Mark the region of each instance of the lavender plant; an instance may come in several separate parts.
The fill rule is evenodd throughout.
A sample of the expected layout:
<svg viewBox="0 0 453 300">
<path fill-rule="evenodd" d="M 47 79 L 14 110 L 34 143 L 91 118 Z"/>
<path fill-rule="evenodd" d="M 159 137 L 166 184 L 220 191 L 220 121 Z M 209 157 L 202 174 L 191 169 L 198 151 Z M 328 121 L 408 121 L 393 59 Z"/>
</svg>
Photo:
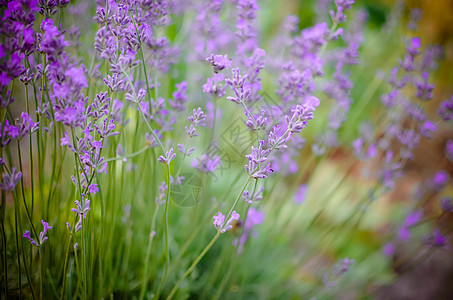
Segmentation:
<svg viewBox="0 0 453 300">
<path fill-rule="evenodd" d="M 132 298 L 145 299 L 225 298 L 238 299 L 314 299 L 359 298 L 376 296 L 431 257 L 449 252 L 452 224 L 451 175 L 453 158 L 451 82 L 437 91 L 443 49 L 438 45 L 427 46 L 417 32 L 423 11 L 397 5 L 389 10 L 389 22 L 376 28 L 368 25 L 368 11 L 353 0 L 318 1 L 315 7 L 303 7 L 303 11 L 314 11 L 314 21 L 299 18 L 297 10 L 285 17 L 278 1 L 236 0 L 127 0 L 87 1 L 16 0 L 0 2 L 0 68 L 1 276 L 3 298 L 74 299 Z M 419 166 L 430 151 L 429 167 Z M 408 20 L 397 15 L 407 10 Z M 380 53 L 376 53 L 375 44 L 380 43 Z"/>
</svg>

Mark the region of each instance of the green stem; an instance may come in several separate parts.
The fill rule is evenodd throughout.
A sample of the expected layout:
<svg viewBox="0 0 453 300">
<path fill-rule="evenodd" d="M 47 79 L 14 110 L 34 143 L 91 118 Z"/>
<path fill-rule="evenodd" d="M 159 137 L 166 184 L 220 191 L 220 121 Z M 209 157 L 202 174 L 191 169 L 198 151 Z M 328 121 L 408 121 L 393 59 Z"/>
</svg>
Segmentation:
<svg viewBox="0 0 453 300">
<path fill-rule="evenodd" d="M 191 265 L 188 269 L 178 281 L 173 288 L 167 298 L 167 300 L 171 300 L 174 295 L 182 281 L 191 273 L 199 262 L 209 250 L 215 242 L 219 237 L 221 233 L 219 230 L 209 243 Z"/>
<path fill-rule="evenodd" d="M 18 279 L 19 295 L 19 299 L 22 299 L 22 288 L 21 271 L 20 252 L 19 244 L 18 231 L 19 233 L 18 226 L 18 202 L 17 197 L 14 197 L 15 199 L 16 200 L 14 205 L 15 209 L 15 228 L 16 248 L 17 252 L 18 270 Z"/>
<path fill-rule="evenodd" d="M 65 286 L 66 278 L 66 272 L 67 264 L 69 253 L 72 238 L 72 234 L 71 233 L 69 240 L 68 239 L 68 244 L 66 252 L 64 264 L 63 271 L 62 286 L 61 290 L 60 299 L 64 299 L 63 295 L 64 295 Z"/>
<path fill-rule="evenodd" d="M 99 270 L 100 292 L 102 296 L 104 283 L 103 276 L 103 259 L 104 255 L 103 250 L 103 239 L 104 235 L 105 219 L 105 203 L 103 195 L 100 181 L 98 172 L 94 171 L 96 174 L 97 181 L 99 189 L 99 194 L 101 201 L 101 235 L 100 239 L 99 260 Z"/>
<path fill-rule="evenodd" d="M 40 294 L 40 299 L 42 300 L 43 298 L 43 281 L 44 273 L 43 266 L 43 262 L 42 247 L 40 246 L 37 248 L 39 249 L 40 261 Z"/>
<path fill-rule="evenodd" d="M 148 272 L 149 262 L 152 246 L 152 242 L 155 235 L 155 230 L 154 232 L 155 227 L 155 223 L 159 206 L 160 205 L 156 204 L 156 208 L 153 215 L 152 220 L 149 237 L 147 249 L 144 261 L 144 265 L 145 267 L 142 278 L 142 283 L 139 300 L 140 299 L 144 299 L 145 292 L 148 280 Z"/>
<path fill-rule="evenodd" d="M 23 201 L 28 219 L 29 222 L 34 234 L 37 239 L 38 237 L 38 236 L 32 221 L 31 216 L 28 210 L 28 208 L 26 202 L 25 194 L 24 189 L 24 183 L 23 176 L 21 178 L 21 189 Z M 17 142 L 18 153 L 19 161 L 19 168 L 23 175 L 23 173 L 22 163 L 20 146 L 19 139 Z"/>
</svg>

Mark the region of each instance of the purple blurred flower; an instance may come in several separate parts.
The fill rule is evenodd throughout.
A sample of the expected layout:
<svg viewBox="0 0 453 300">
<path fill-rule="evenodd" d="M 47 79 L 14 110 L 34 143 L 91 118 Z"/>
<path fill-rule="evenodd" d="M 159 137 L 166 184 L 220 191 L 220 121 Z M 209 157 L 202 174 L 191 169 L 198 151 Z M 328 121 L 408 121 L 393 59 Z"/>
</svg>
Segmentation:
<svg viewBox="0 0 453 300">
<path fill-rule="evenodd" d="M 446 100 L 442 102 L 438 110 L 438 113 L 441 118 L 445 121 L 449 121 L 449 120 L 453 119 L 453 95 L 451 95 L 451 98 Z"/>
<path fill-rule="evenodd" d="M 262 200 L 263 197 L 262 194 L 264 190 L 264 187 L 262 187 L 252 195 L 250 195 L 250 192 L 246 190 L 243 193 L 243 198 L 247 203 L 252 204 L 253 202 Z"/>
<path fill-rule="evenodd" d="M 430 100 L 433 98 L 433 94 L 434 84 L 432 84 L 428 83 L 428 78 L 429 74 L 425 71 L 423 74 L 423 81 L 421 81 L 416 84 L 417 92 L 416 91 L 416 96 L 422 100 Z"/>
<path fill-rule="evenodd" d="M 453 201 L 451 197 L 442 197 L 440 201 L 442 209 L 446 212 L 453 212 Z"/>
<path fill-rule="evenodd" d="M 444 170 L 440 170 L 434 175 L 432 179 L 429 180 L 428 183 L 429 188 L 437 191 L 442 190 L 447 184 L 450 178 L 449 179 L 449 174 L 445 171 Z"/>
<path fill-rule="evenodd" d="M 399 238 L 403 241 L 407 241 L 410 237 L 410 227 L 411 227 L 417 224 L 421 219 L 424 213 L 420 210 L 409 213 L 399 230 Z"/>
<path fill-rule="evenodd" d="M 439 248 L 443 248 L 447 250 L 449 249 L 449 246 L 447 237 L 441 234 L 440 230 L 436 228 L 431 235 L 425 238 L 425 244 L 429 247 Z"/>
<path fill-rule="evenodd" d="M 429 120 L 427 120 L 421 125 L 419 125 L 420 134 L 427 138 L 432 138 L 434 133 L 437 131 L 437 125 L 433 122 Z"/>
<path fill-rule="evenodd" d="M 186 109 L 185 104 L 188 100 L 187 93 L 188 84 L 184 81 L 180 82 L 182 83 L 176 84 L 176 86 L 177 90 L 172 94 L 173 96 L 173 100 L 169 99 L 169 103 L 173 109 L 178 110 L 176 111 L 181 111 Z"/>
<path fill-rule="evenodd" d="M 207 59 L 206 57 L 206 61 L 210 62 L 214 72 L 217 73 L 223 70 L 224 69 L 228 69 L 230 66 L 231 68 L 231 60 L 228 59 L 227 55 L 221 56 L 223 55 L 217 55 L 211 54 Z"/>
<path fill-rule="evenodd" d="M 221 164 L 220 158 L 218 155 L 212 156 L 212 155 L 208 153 L 209 154 L 204 154 L 198 159 L 193 160 L 192 164 L 192 168 L 193 167 L 199 170 L 204 173 L 215 172 L 215 171 Z"/>
<path fill-rule="evenodd" d="M 306 201 L 305 200 L 307 195 L 308 189 L 308 185 L 306 184 L 301 184 L 299 187 L 299 188 L 295 195 L 295 199 L 294 200 L 296 204 L 301 204 Z"/>
<path fill-rule="evenodd" d="M 385 255 L 390 257 L 391 255 L 392 257 L 395 252 L 395 245 L 392 243 L 388 243 L 383 247 L 383 251 Z"/>
<path fill-rule="evenodd" d="M 247 241 L 250 235 L 255 236 L 256 236 L 256 234 L 255 227 L 260 224 L 264 222 L 265 217 L 265 213 L 258 210 L 253 207 L 251 207 L 248 211 L 243 233 L 239 239 L 238 252 L 239 253 L 243 252 L 245 242 Z M 237 244 L 237 240 L 235 240 L 234 244 Z"/>
<path fill-rule="evenodd" d="M 446 156 L 449 160 L 453 162 L 453 140 L 447 140 L 446 144 L 445 153 L 446 151 Z"/>
<path fill-rule="evenodd" d="M 0 189 L 4 190 L 5 191 L 14 191 L 15 187 L 20 181 L 22 177 L 22 173 L 21 172 L 17 172 L 17 168 L 13 167 L 10 175 L 7 172 L 3 172 L 2 177 L 2 182 L 0 182 Z"/>
</svg>

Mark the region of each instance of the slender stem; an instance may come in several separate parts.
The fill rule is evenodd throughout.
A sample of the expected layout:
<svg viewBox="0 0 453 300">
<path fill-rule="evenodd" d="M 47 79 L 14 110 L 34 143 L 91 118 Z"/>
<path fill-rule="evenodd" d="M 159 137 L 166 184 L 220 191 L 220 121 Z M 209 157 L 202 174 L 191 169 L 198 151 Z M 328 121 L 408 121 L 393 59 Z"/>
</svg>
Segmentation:
<svg viewBox="0 0 453 300">
<path fill-rule="evenodd" d="M 165 206 L 164 211 L 164 249 L 166 262 L 164 270 L 164 274 L 161 281 L 155 298 L 158 299 L 161 291 L 164 286 L 165 283 L 168 275 L 168 270 L 170 263 L 169 253 L 168 240 L 168 206 L 170 201 L 169 196 L 170 198 L 170 166 L 171 165 L 167 164 L 168 169 L 167 176 L 167 194 Z"/>
<path fill-rule="evenodd" d="M 137 156 L 142 153 L 151 148 L 147 146 L 148 147 L 145 147 L 140 150 L 133 153 L 129 155 L 117 157 L 114 157 L 104 160 L 104 164 L 105 163 L 112 161 L 125 159 L 130 158 Z"/>
<path fill-rule="evenodd" d="M 99 255 L 99 273 L 100 289 L 101 295 L 102 295 L 104 283 L 103 270 L 103 259 L 104 255 L 103 246 L 104 233 L 105 221 L 105 203 L 102 191 L 102 189 L 98 172 L 94 171 L 96 174 L 97 181 L 99 189 L 99 194 L 101 201 L 101 231 Z"/>
<path fill-rule="evenodd" d="M 241 191 L 238 195 L 233 205 L 225 219 L 228 220 L 238 203 L 242 195 L 248 184 L 252 178 L 253 177 L 248 177 L 248 178 L 245 183 Z"/>
<path fill-rule="evenodd" d="M 42 300 L 43 298 L 43 280 L 44 274 L 43 263 L 42 246 L 39 246 L 38 249 L 39 249 L 40 261 L 40 272 L 41 270 L 40 279 L 40 299 Z"/>
<path fill-rule="evenodd" d="M 152 246 L 152 242 L 155 235 L 155 230 L 154 232 L 155 227 L 155 223 L 159 206 L 157 203 L 152 219 L 152 220 L 149 237 L 147 249 L 144 261 L 144 270 L 142 278 L 142 283 L 139 300 L 140 299 L 144 299 L 145 292 L 148 280 L 148 274 L 149 260 L 151 252 Z"/>
<path fill-rule="evenodd" d="M 38 236 L 32 221 L 31 216 L 28 210 L 28 208 L 26 202 L 24 188 L 24 184 L 23 175 L 21 178 L 21 189 L 23 201 L 28 219 L 29 222 L 35 236 L 37 238 Z M 23 174 L 22 168 L 22 164 L 20 144 L 19 139 L 17 142 L 18 155 L 19 159 L 19 166 L 20 170 L 22 173 Z"/>
<path fill-rule="evenodd" d="M 4 285 L 5 297 L 8 298 L 8 284 L 7 286 L 8 278 L 7 257 L 7 253 L 6 248 L 7 242 L 5 229 L 4 225 L 5 211 L 6 205 L 5 201 L 6 195 L 5 191 L 2 190 L 1 195 L 2 195 L 1 212 L 1 220 L 2 240 L 2 249 L 3 249 L 2 253 L 3 263 L 4 280 Z"/>
<path fill-rule="evenodd" d="M 68 239 L 68 244 L 66 252 L 64 265 L 63 270 L 62 286 L 61 290 L 60 299 L 64 299 L 63 295 L 64 295 L 65 286 L 66 278 L 66 272 L 67 264 L 69 253 L 72 238 L 72 234 L 71 233 L 69 240 Z"/>
<path fill-rule="evenodd" d="M 87 267 L 86 262 L 87 264 L 86 257 L 87 255 L 85 247 L 85 229 L 86 225 L 83 216 L 82 219 L 82 225 L 81 232 L 82 254 L 82 270 L 83 292 L 83 299 L 87 299 L 87 278 L 86 269 Z M 80 167 L 79 165 L 79 161 L 78 154 L 74 152 L 74 156 L 76 167 L 76 176 L 78 184 L 79 196 L 81 200 L 82 194 L 82 190 L 79 172 Z M 74 146 L 75 145 L 77 145 L 76 140 L 76 139 L 73 128 L 71 128 L 72 137 Z"/>
<path fill-rule="evenodd" d="M 18 274 L 19 294 L 19 299 L 22 299 L 22 288 L 21 271 L 20 252 L 19 243 L 18 232 L 19 234 L 18 225 L 18 201 L 17 197 L 14 197 L 16 201 L 15 201 L 14 205 L 15 209 L 15 228 L 16 248 L 17 252 L 18 268 Z"/>
<path fill-rule="evenodd" d="M 209 250 L 218 238 L 220 236 L 220 232 L 219 230 L 209 243 L 191 265 L 189 268 L 178 281 L 173 288 L 167 298 L 167 300 L 171 300 L 174 295 L 182 281 L 191 273 L 199 262 Z"/>
</svg>

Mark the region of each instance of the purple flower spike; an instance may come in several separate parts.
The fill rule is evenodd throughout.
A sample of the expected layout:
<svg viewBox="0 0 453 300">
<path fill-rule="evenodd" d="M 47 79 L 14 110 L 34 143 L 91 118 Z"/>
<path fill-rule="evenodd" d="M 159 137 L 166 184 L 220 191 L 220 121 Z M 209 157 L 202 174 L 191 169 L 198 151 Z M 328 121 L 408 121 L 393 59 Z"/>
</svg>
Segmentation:
<svg viewBox="0 0 453 300">
<path fill-rule="evenodd" d="M 229 219 L 224 226 L 224 227 L 221 231 L 221 233 L 223 233 L 233 228 L 232 222 L 234 221 L 238 221 L 240 217 L 240 215 L 234 211 L 233 211 L 230 218 Z"/>
<path fill-rule="evenodd" d="M 424 73 L 423 74 L 423 81 L 416 84 L 417 89 L 416 96 L 422 100 L 430 100 L 433 98 L 433 94 L 434 84 L 432 84 L 428 83 L 428 78 L 429 74 L 426 72 Z"/>
<path fill-rule="evenodd" d="M 204 173 L 214 172 L 221 164 L 220 158 L 218 155 L 214 156 L 210 154 L 203 154 L 201 158 L 202 159 L 195 159 L 192 163 L 192 167 L 193 167 L 199 170 Z"/>
<path fill-rule="evenodd" d="M 439 248 L 443 248 L 447 250 L 449 249 L 448 241 L 446 236 L 442 235 L 439 229 L 435 229 L 431 235 L 425 238 L 425 243 L 428 247 Z"/>
<path fill-rule="evenodd" d="M 234 77 L 225 79 L 226 84 L 230 86 L 231 90 L 236 94 L 233 96 L 228 96 L 227 98 L 228 100 L 234 102 L 232 103 L 240 104 L 248 100 L 248 99 L 251 94 L 251 90 L 247 88 L 245 84 L 248 76 L 246 73 L 244 76 L 240 75 L 240 71 L 239 68 L 235 68 L 233 69 L 232 70 L 233 76 Z"/>
<path fill-rule="evenodd" d="M 453 201 L 451 197 L 442 197 L 440 203 L 441 201 L 441 205 L 442 209 L 446 212 L 453 212 Z"/>
<path fill-rule="evenodd" d="M 385 255 L 389 257 L 390 257 L 391 255 L 392 257 L 395 252 L 395 247 L 393 243 L 389 243 L 387 244 L 383 247 L 383 251 Z"/>
<path fill-rule="evenodd" d="M 422 135 L 427 138 L 432 138 L 434 133 L 437 131 L 437 125 L 433 122 L 429 120 L 426 120 L 422 125 L 421 124 L 419 128 L 421 135 Z"/>
<path fill-rule="evenodd" d="M 52 226 L 48 226 L 50 225 L 46 222 L 45 223 L 42 219 L 42 224 L 44 228 L 44 229 L 40 234 L 39 238 L 40 242 L 40 246 L 41 245 L 46 241 L 47 241 L 48 237 L 45 235 L 47 235 L 47 231 L 48 229 L 52 229 Z"/>
<path fill-rule="evenodd" d="M 71 210 L 84 218 L 86 218 L 86 214 L 90 211 L 90 200 L 86 199 L 84 194 L 82 194 L 82 198 L 81 202 L 77 200 L 74 202 L 76 206 L 76 208 L 71 209 Z"/>
<path fill-rule="evenodd" d="M 218 215 L 213 217 L 214 220 L 213 223 L 217 230 L 221 233 L 223 233 L 233 228 L 233 226 L 231 225 L 233 221 L 238 221 L 240 217 L 240 215 L 234 211 L 233 211 L 229 219 L 225 224 L 225 215 L 224 215 L 220 212 L 218 212 Z"/>
<path fill-rule="evenodd" d="M 217 216 L 213 216 L 214 221 L 213 222 L 214 226 L 220 231 L 223 225 L 225 220 L 225 216 L 220 212 L 219 211 Z"/>
<path fill-rule="evenodd" d="M 243 198 L 247 203 L 252 204 L 253 202 L 262 200 L 263 198 L 262 194 L 264 190 L 264 187 L 262 187 L 252 195 L 250 195 L 250 192 L 246 190 L 246 191 L 243 192 Z"/>
<path fill-rule="evenodd" d="M 14 166 L 12 169 L 11 175 L 10 175 L 5 172 L 1 175 L 3 180 L 0 184 L 0 189 L 4 190 L 5 191 L 14 191 L 16 185 L 18 184 L 22 177 L 22 173 L 21 172 L 17 172 L 17 170 Z"/>
<path fill-rule="evenodd" d="M 443 189 L 447 184 L 450 178 L 449 179 L 449 174 L 445 171 L 443 170 L 439 170 L 428 183 L 429 187 L 433 190 L 439 191 Z"/>
<path fill-rule="evenodd" d="M 188 117 L 188 119 L 191 123 L 190 127 L 185 126 L 186 131 L 189 136 L 190 137 L 199 136 L 196 132 L 196 127 L 199 126 L 206 126 L 205 122 L 206 116 L 199 106 L 198 108 L 193 110 L 193 115 Z"/>
<path fill-rule="evenodd" d="M 445 152 L 446 152 L 446 155 L 449 160 L 453 162 L 453 140 L 447 140 Z"/>
<path fill-rule="evenodd" d="M 294 200 L 296 204 L 301 204 L 306 200 L 306 196 L 308 191 L 308 185 L 306 184 L 301 184 L 295 196 L 295 198 Z"/>
<path fill-rule="evenodd" d="M 228 69 L 230 66 L 231 68 L 231 62 L 228 58 L 227 55 L 221 56 L 223 55 L 217 55 L 211 54 L 207 59 L 206 57 L 206 61 L 210 62 L 214 72 L 217 73 L 223 70 L 224 69 Z"/>
<path fill-rule="evenodd" d="M 268 173 L 273 172 L 270 168 L 270 163 L 263 167 L 262 164 L 267 161 L 267 157 L 271 149 L 263 150 L 264 140 L 260 140 L 259 147 L 252 147 L 252 153 L 245 156 L 249 161 L 245 168 L 247 172 L 251 177 L 256 178 L 266 178 Z"/>
<path fill-rule="evenodd" d="M 294 114 L 290 117 L 286 114 L 285 117 L 286 125 L 290 132 L 295 133 L 300 133 L 302 129 L 306 126 L 308 120 L 313 119 L 313 116 L 314 104 L 310 103 L 310 105 L 297 105 L 290 111 Z"/>
<path fill-rule="evenodd" d="M 176 157 L 176 153 L 173 152 L 173 148 L 170 148 L 170 150 L 166 152 L 165 158 L 163 155 L 159 156 L 158 161 L 164 163 L 164 164 L 168 164 Z"/>
<path fill-rule="evenodd" d="M 44 230 L 40 232 L 39 237 L 39 243 L 30 237 L 30 233 L 31 232 L 27 231 L 23 234 L 23 237 L 27 238 L 30 242 L 31 244 L 39 247 L 44 244 L 47 240 L 48 239 L 47 235 L 47 231 L 53 227 L 48 225 L 48 223 L 42 220 L 43 229 Z"/>
<path fill-rule="evenodd" d="M 453 119 L 453 95 L 451 95 L 451 99 L 449 101 L 448 99 L 442 102 L 439 108 L 438 113 L 441 118 L 445 121 L 449 121 L 449 120 Z"/>
<path fill-rule="evenodd" d="M 30 233 L 31 232 L 27 231 L 23 234 L 23 237 L 27 238 L 30 242 L 31 244 L 39 247 L 39 245 L 35 240 L 30 237 Z"/>
</svg>

